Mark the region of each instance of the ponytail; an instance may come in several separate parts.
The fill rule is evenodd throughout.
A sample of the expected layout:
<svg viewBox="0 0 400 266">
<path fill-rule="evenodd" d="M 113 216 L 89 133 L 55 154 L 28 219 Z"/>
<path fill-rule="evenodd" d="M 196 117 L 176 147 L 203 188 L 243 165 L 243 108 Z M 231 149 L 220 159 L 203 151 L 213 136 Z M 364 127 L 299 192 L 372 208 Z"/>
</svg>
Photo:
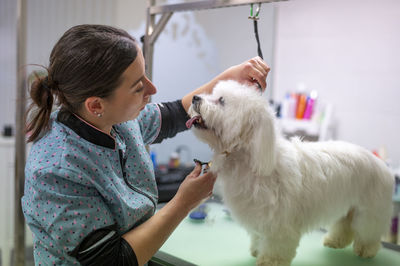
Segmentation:
<svg viewBox="0 0 400 266">
<path fill-rule="evenodd" d="M 54 99 L 53 92 L 55 84 L 53 84 L 49 81 L 48 77 L 40 77 L 35 73 L 36 78 L 32 84 L 30 90 L 30 95 L 32 102 L 27 112 L 30 116 L 30 120 L 27 124 L 26 131 L 29 135 L 28 142 L 32 142 L 38 139 L 42 134 L 45 131 L 49 128 L 49 124 L 50 116 L 52 111 Z"/>
</svg>

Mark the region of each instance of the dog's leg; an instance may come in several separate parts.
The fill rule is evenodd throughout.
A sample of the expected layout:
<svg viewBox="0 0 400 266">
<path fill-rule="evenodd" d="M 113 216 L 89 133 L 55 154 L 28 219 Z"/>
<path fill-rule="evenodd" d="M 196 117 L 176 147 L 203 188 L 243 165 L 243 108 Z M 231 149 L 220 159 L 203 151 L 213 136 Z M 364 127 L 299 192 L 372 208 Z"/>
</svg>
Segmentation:
<svg viewBox="0 0 400 266">
<path fill-rule="evenodd" d="M 341 218 L 341 219 L 331 226 L 327 235 L 325 236 L 324 241 L 324 246 L 330 247 L 333 248 L 344 248 L 349 245 L 353 241 L 354 235 L 353 229 L 352 229 L 351 225 L 353 218 L 354 213 L 354 209 L 351 209 L 346 216 Z"/>
<path fill-rule="evenodd" d="M 268 237 L 268 239 L 260 239 L 260 247 L 258 256 L 256 262 L 257 266 L 290 266 L 291 262 L 296 254 L 296 250 L 298 246 L 300 239 L 300 235 L 295 235 L 282 234 L 278 236 Z M 282 231 L 279 232 L 282 233 Z"/>
<path fill-rule="evenodd" d="M 380 213 L 372 213 L 371 210 L 366 211 L 358 211 L 356 210 L 352 226 L 355 233 L 354 238 L 353 251 L 359 256 L 365 258 L 371 258 L 375 256 L 381 246 L 381 236 L 386 233 L 389 227 L 390 215 L 391 214 L 385 213 L 387 211 L 381 208 Z"/>
</svg>

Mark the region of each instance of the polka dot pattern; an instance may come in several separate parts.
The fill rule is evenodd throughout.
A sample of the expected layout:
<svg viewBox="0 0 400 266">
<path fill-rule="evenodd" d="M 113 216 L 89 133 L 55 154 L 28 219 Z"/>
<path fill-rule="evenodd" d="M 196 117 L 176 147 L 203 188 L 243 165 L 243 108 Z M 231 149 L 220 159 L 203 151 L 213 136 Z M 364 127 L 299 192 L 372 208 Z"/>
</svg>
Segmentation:
<svg viewBox="0 0 400 266">
<path fill-rule="evenodd" d="M 25 169 L 25 193 L 22 199 L 22 206 L 25 218 L 33 234 L 35 265 L 80 265 L 75 259 L 68 255 L 91 231 L 117 223 L 120 235 L 124 233 L 133 227 L 138 225 L 152 216 L 154 212 L 157 199 L 157 190 L 152 163 L 145 146 L 155 140 L 159 132 L 161 124 L 161 114 L 156 104 L 148 104 L 137 119 L 120 124 L 115 126 L 111 133 L 115 140 L 115 150 L 91 143 L 78 135 L 71 129 L 56 120 L 57 112 L 53 113 L 51 120 L 51 128 L 47 134 L 32 145 Z M 121 154 L 126 160 L 123 170 L 120 159 Z"/>
</svg>

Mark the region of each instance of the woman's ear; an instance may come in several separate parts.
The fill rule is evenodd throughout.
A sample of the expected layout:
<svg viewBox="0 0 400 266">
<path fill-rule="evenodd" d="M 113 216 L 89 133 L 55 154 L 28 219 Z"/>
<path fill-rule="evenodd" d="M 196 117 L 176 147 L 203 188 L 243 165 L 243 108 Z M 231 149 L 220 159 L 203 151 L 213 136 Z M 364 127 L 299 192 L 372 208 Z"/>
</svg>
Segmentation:
<svg viewBox="0 0 400 266">
<path fill-rule="evenodd" d="M 275 167 L 276 159 L 276 144 L 275 119 L 271 109 L 269 111 L 267 106 L 262 113 L 258 113 L 259 116 L 256 123 L 254 123 L 249 147 L 249 151 L 251 155 L 250 162 L 252 170 L 258 175 L 270 175 Z"/>
<path fill-rule="evenodd" d="M 88 114 L 100 117 L 104 112 L 104 104 L 103 100 L 99 97 L 98 97 L 92 96 L 94 97 L 90 97 L 85 100 L 84 105 L 85 110 Z"/>
</svg>

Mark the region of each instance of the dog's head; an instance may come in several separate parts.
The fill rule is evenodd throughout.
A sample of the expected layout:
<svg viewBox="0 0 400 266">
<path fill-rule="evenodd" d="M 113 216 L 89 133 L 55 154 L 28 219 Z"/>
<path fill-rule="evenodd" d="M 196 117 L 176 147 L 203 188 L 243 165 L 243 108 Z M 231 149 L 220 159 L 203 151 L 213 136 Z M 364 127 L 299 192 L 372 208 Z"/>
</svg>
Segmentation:
<svg viewBox="0 0 400 266">
<path fill-rule="evenodd" d="M 267 101 L 256 88 L 240 84 L 234 81 L 221 81 L 215 87 L 212 94 L 204 94 L 194 96 L 189 111 L 191 119 L 187 121 L 187 127 L 192 128 L 196 136 L 201 140 L 207 143 L 215 152 L 222 153 L 230 153 L 238 151 L 245 151 L 252 158 L 248 158 L 252 165 L 252 170 L 258 174 L 269 174 L 273 169 L 275 162 L 275 122 L 274 115 L 269 106 Z"/>
</svg>

